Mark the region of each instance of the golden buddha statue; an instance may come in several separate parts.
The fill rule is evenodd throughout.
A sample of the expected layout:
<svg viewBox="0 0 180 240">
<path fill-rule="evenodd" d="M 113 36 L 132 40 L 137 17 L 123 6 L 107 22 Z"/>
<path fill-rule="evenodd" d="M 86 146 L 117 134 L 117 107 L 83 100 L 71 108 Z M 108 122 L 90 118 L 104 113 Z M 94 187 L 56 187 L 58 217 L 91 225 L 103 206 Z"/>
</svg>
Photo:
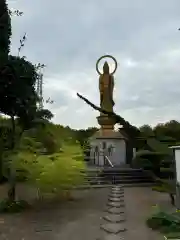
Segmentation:
<svg viewBox="0 0 180 240">
<path fill-rule="evenodd" d="M 114 104 L 113 98 L 114 80 L 114 78 L 112 74 L 110 74 L 109 70 L 109 66 L 107 62 L 105 62 L 103 68 L 103 74 L 101 74 L 99 78 L 99 82 L 100 100 L 100 104 L 101 108 L 110 112 L 113 112 L 113 108 Z M 101 115 L 105 115 L 103 114 L 101 113 Z"/>
</svg>

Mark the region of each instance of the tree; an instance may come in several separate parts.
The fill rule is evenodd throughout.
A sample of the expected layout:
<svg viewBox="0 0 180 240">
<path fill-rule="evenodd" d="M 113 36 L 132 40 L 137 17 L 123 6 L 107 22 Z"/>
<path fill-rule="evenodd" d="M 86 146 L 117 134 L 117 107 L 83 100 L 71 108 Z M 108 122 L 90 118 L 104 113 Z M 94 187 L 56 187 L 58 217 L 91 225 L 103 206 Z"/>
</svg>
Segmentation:
<svg viewBox="0 0 180 240">
<path fill-rule="evenodd" d="M 42 110 L 37 110 L 36 114 L 36 118 L 38 119 L 51 120 L 53 118 L 53 114 L 51 113 L 52 112 L 47 109 L 40 109 Z"/>
<path fill-rule="evenodd" d="M 123 126 L 123 129 L 128 136 L 132 139 L 135 140 L 140 134 L 140 133 L 139 129 L 134 126 L 133 126 L 123 118 L 119 115 L 117 115 L 117 114 L 113 112 L 109 112 L 97 106 L 91 102 L 86 98 L 78 93 L 77 92 L 77 96 L 85 102 L 94 109 L 105 114 L 108 114 L 111 118 L 112 116 L 115 120 L 115 123 L 118 123 Z"/>
<path fill-rule="evenodd" d="M 7 4 L 5 0 L 1 0 L 0 3 L 0 70 L 1 72 L 1 67 L 6 63 L 8 59 L 8 55 L 10 51 L 10 40 L 12 32 L 11 31 L 11 19 L 9 15 Z"/>
<path fill-rule="evenodd" d="M 79 142 L 81 146 L 85 146 L 83 145 L 86 144 L 88 140 L 98 129 L 94 127 L 93 128 L 89 128 L 84 130 L 85 129 L 76 130 L 76 137 Z"/>
<path fill-rule="evenodd" d="M 150 128 L 152 127 L 148 125 L 144 125 L 139 128 L 139 129 L 141 133 L 141 136 L 144 137 L 149 137 L 154 136 L 154 133 L 152 128 Z"/>
<path fill-rule="evenodd" d="M 158 124 L 154 127 L 153 131 L 156 136 L 160 141 L 164 141 L 170 144 L 171 145 L 175 144 L 177 141 L 177 143 L 180 142 L 180 123 L 174 120 L 172 120 L 168 122 L 163 124 Z"/>
<path fill-rule="evenodd" d="M 36 110 L 37 95 L 35 89 L 35 83 L 37 78 L 37 74 L 34 65 L 27 61 L 23 58 L 18 57 L 9 55 L 10 48 L 11 26 L 11 21 L 7 5 L 5 0 L 0 2 L 0 57 L 1 61 L 0 68 L 0 112 L 4 114 L 9 116 L 11 120 L 11 130 L 10 128 L 11 142 L 10 149 L 12 153 L 15 148 L 15 137 L 16 129 L 15 118 L 17 117 L 21 119 L 21 123 L 23 123 L 23 127 L 29 124 L 30 121 L 33 120 Z M 10 187 L 8 195 L 9 196 L 9 200 L 14 201 L 15 199 L 15 176 L 11 167 L 10 176 Z"/>
<path fill-rule="evenodd" d="M 23 128 L 26 128 L 29 124 L 34 118 L 36 111 L 36 107 L 37 95 L 35 89 L 35 84 L 37 76 L 34 66 L 23 58 L 17 57 L 9 56 L 8 62 L 5 73 L 1 73 L 0 78 L 0 112 L 7 115 L 11 117 L 11 150 L 15 149 L 15 136 L 16 132 L 15 123 L 15 118 L 18 117 L 21 121 Z M 11 187 L 9 193 L 9 198 L 14 202 L 15 196 L 15 181 L 12 172 L 10 174 Z"/>
</svg>

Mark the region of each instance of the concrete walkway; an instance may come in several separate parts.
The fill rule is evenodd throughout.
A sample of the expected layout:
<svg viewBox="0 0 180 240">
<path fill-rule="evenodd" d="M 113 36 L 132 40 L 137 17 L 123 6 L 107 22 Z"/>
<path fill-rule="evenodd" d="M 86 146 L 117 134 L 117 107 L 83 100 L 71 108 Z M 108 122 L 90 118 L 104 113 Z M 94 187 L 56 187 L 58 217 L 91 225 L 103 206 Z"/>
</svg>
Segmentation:
<svg viewBox="0 0 180 240">
<path fill-rule="evenodd" d="M 76 200 L 74 201 L 62 204 L 56 203 L 38 206 L 34 209 L 20 214 L 10 215 L 0 215 L 0 240 L 50 240 L 48 239 L 56 240 L 98 240 L 102 238 L 100 227 L 102 223 L 102 218 L 106 215 L 105 210 L 107 208 L 108 196 L 110 189 L 98 189 L 94 190 L 83 190 L 75 191 L 74 194 Z M 150 188 L 145 188 L 129 188 L 125 189 L 125 206 L 126 220 L 125 224 L 127 229 L 125 239 L 130 240 L 138 239 L 139 240 L 160 240 L 164 238 L 161 235 L 152 231 L 146 227 L 145 222 L 151 211 L 151 205 L 160 203 L 166 208 L 170 208 L 169 200 L 167 195 L 160 193 L 153 192 Z"/>
<path fill-rule="evenodd" d="M 127 236 L 127 240 L 135 240 L 133 239 L 142 240 L 160 240 L 164 239 L 162 235 L 157 232 L 153 231 L 146 226 L 145 222 L 147 218 L 151 214 L 152 210 L 152 205 L 158 204 L 162 206 L 165 210 L 171 208 L 170 201 L 167 194 L 160 193 L 152 191 L 151 188 L 143 187 L 139 188 L 126 188 L 125 191 L 126 212 L 127 220 L 127 229 L 128 227 Z"/>
</svg>

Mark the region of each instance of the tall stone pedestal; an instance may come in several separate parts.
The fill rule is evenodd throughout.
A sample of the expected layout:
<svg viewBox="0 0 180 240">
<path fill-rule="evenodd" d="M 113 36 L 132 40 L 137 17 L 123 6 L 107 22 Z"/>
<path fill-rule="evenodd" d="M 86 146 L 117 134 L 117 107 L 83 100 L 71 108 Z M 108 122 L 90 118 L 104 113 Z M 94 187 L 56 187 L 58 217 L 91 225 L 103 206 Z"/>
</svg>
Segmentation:
<svg viewBox="0 0 180 240">
<path fill-rule="evenodd" d="M 108 158 L 113 165 L 114 166 L 122 166 L 126 164 L 126 138 L 119 132 L 114 131 L 114 120 L 109 118 L 105 115 L 103 115 L 96 118 L 98 119 L 98 123 L 101 125 L 101 129 L 94 134 L 90 139 L 91 151 L 90 156 L 90 160 L 92 165 L 101 166 L 110 166 L 110 164 L 108 160 Z"/>
</svg>

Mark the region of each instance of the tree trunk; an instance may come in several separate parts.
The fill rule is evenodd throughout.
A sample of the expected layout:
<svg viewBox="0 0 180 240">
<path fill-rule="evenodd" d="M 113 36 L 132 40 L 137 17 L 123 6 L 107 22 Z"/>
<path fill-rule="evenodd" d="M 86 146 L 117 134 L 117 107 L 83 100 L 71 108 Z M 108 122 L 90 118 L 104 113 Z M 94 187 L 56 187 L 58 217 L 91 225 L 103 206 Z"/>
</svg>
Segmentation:
<svg viewBox="0 0 180 240">
<path fill-rule="evenodd" d="M 13 202 L 14 200 L 15 202 L 16 190 L 15 192 L 16 188 L 16 177 L 15 170 L 12 163 L 10 164 L 9 179 L 9 184 L 8 197 L 9 201 Z M 11 116 L 12 131 L 11 134 L 11 151 L 13 151 L 15 146 L 15 121 L 14 116 Z"/>
</svg>

